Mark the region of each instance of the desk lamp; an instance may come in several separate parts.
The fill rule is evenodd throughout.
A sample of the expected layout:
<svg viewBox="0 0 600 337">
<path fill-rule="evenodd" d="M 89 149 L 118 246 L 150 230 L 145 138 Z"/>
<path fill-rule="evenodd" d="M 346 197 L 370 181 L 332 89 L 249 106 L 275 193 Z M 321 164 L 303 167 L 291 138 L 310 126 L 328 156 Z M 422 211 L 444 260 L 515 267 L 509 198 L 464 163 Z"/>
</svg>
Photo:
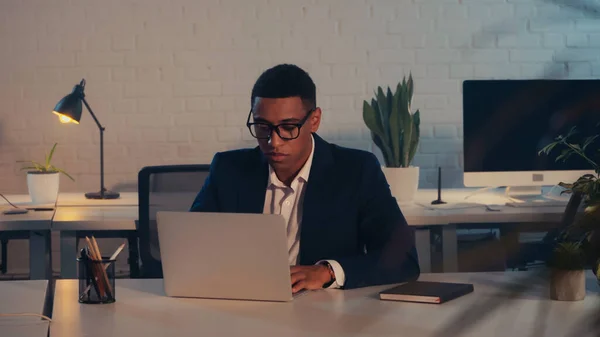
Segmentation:
<svg viewBox="0 0 600 337">
<path fill-rule="evenodd" d="M 100 132 L 100 192 L 89 192 L 84 194 L 87 199 L 116 199 L 120 197 L 119 192 L 108 191 L 104 185 L 104 159 L 103 134 L 105 129 L 99 122 L 86 100 L 84 92 L 85 84 L 85 79 L 82 79 L 80 83 L 76 85 L 71 93 L 60 100 L 56 105 L 53 111 L 54 114 L 58 115 L 62 123 L 70 123 L 79 124 L 82 114 L 82 102 L 93 118 Z"/>
</svg>

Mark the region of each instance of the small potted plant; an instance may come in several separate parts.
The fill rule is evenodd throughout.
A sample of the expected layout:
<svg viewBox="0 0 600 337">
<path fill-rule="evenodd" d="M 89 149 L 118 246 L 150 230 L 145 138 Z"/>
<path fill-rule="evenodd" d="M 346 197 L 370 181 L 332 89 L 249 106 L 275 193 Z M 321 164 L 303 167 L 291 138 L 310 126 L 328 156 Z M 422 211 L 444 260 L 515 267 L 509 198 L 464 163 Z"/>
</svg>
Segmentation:
<svg viewBox="0 0 600 337">
<path fill-rule="evenodd" d="M 27 166 L 22 167 L 21 170 L 28 170 L 27 177 L 28 192 L 34 204 L 51 204 L 55 203 L 58 195 L 59 187 L 59 174 L 62 173 L 74 182 L 74 179 L 65 171 L 52 165 L 51 162 L 57 143 L 55 143 L 52 148 L 49 154 L 45 154 L 45 160 L 43 164 L 35 161 L 17 161 L 21 163 L 27 163 Z"/>
<path fill-rule="evenodd" d="M 586 263 L 586 259 L 580 242 L 559 242 L 554 249 L 548 262 L 548 266 L 551 272 L 550 283 L 550 296 L 552 300 L 565 301 L 579 301 L 585 299 L 586 289 L 585 275 Z"/>
<path fill-rule="evenodd" d="M 405 77 L 397 86 L 394 93 L 388 86 L 386 93 L 379 86 L 370 104 L 365 100 L 363 104 L 363 119 L 366 125 L 370 129 L 371 137 L 375 144 L 382 152 L 385 163 L 383 170 L 393 195 L 401 205 L 412 202 L 417 191 L 419 182 L 419 168 L 411 165 L 419 144 L 420 128 L 420 111 L 411 112 L 411 104 L 413 93 L 413 80 L 411 74 L 407 81 Z"/>
<path fill-rule="evenodd" d="M 582 196 L 583 208 L 583 213 L 576 218 L 574 222 L 562 230 L 557 239 L 554 253 L 551 257 L 550 265 L 558 269 L 562 266 L 563 273 L 553 273 L 553 278 L 557 277 L 562 279 L 555 279 L 553 284 L 557 287 L 571 287 L 570 291 L 563 288 L 561 297 L 556 293 L 557 297 L 576 299 L 584 299 L 580 296 L 585 296 L 585 281 L 584 270 L 590 268 L 599 276 L 598 265 L 600 257 L 600 167 L 596 156 L 588 154 L 590 146 L 600 136 L 594 135 L 585 138 L 579 143 L 572 141 L 573 136 L 578 133 L 576 128 L 572 128 L 566 135 L 560 135 L 552 142 L 544 147 L 538 154 L 548 154 L 556 148 L 562 148 L 561 154 L 555 159 L 565 161 L 573 155 L 583 158 L 595 173 L 582 175 L 574 183 L 567 183 L 561 182 L 559 185 L 566 189 L 561 193 L 577 193 Z M 582 282 L 584 290 L 580 290 Z M 579 292 L 583 291 L 583 295 Z"/>
</svg>

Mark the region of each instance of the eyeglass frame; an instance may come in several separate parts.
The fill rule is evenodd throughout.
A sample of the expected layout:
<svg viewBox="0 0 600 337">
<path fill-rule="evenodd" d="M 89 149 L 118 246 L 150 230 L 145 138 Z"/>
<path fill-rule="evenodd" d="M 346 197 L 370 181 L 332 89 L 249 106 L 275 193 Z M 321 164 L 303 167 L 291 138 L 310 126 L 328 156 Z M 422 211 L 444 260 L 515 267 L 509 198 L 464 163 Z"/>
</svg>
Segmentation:
<svg viewBox="0 0 600 337">
<path fill-rule="evenodd" d="M 305 124 L 310 116 L 317 108 L 311 108 L 307 113 L 305 117 L 297 123 L 281 123 L 276 125 L 266 122 L 254 122 L 250 123 L 250 119 L 253 110 L 251 108 L 247 120 L 246 125 L 248 128 L 250 133 L 254 138 L 259 139 L 265 139 L 267 140 L 271 138 L 274 130 L 282 140 L 293 140 L 298 138 L 300 134 L 301 127 Z M 270 131 L 268 136 L 265 138 L 261 138 L 254 136 L 253 131 L 252 133 L 251 127 L 256 124 L 265 125 L 269 127 Z M 282 137 L 278 128 L 285 125 L 290 126 L 294 126 L 298 128 L 298 134 L 295 138 Z"/>
</svg>

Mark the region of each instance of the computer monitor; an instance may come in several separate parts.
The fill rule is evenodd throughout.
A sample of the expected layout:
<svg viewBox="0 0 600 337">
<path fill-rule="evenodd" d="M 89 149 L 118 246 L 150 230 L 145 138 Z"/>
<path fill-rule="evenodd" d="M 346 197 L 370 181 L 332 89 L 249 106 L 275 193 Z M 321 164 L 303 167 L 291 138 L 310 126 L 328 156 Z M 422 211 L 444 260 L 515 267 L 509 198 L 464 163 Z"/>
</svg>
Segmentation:
<svg viewBox="0 0 600 337">
<path fill-rule="evenodd" d="M 504 186 L 513 188 L 517 191 L 533 187 L 532 191 L 519 194 L 538 194 L 542 186 L 551 186 L 563 182 L 573 182 L 583 174 L 594 172 L 590 164 L 580 157 L 573 155 L 566 162 L 556 161 L 556 157 L 561 153 L 561 149 L 556 149 L 549 155 L 538 155 L 539 151 L 559 135 L 565 135 L 574 125 L 579 132 L 574 141 L 580 141 L 586 137 L 598 134 L 600 118 L 600 80 L 466 80 L 463 85 L 464 184 L 468 187 L 495 187 Z M 586 153 L 598 154 L 600 140 L 589 146 Z"/>
</svg>

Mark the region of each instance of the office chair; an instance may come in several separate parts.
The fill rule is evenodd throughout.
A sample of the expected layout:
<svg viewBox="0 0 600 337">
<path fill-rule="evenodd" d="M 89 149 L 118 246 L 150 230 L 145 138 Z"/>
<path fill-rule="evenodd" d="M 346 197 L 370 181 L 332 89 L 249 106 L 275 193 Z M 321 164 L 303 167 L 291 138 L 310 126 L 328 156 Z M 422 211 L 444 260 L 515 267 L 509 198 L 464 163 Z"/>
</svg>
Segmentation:
<svg viewBox="0 0 600 337">
<path fill-rule="evenodd" d="M 137 226 L 139 250 L 141 263 L 140 272 L 140 278 L 162 278 L 162 270 L 156 220 L 156 212 L 161 211 L 188 211 L 209 173 L 210 165 L 198 164 L 196 165 L 178 165 L 150 166 L 142 168 L 138 174 L 139 214 Z"/>
</svg>

